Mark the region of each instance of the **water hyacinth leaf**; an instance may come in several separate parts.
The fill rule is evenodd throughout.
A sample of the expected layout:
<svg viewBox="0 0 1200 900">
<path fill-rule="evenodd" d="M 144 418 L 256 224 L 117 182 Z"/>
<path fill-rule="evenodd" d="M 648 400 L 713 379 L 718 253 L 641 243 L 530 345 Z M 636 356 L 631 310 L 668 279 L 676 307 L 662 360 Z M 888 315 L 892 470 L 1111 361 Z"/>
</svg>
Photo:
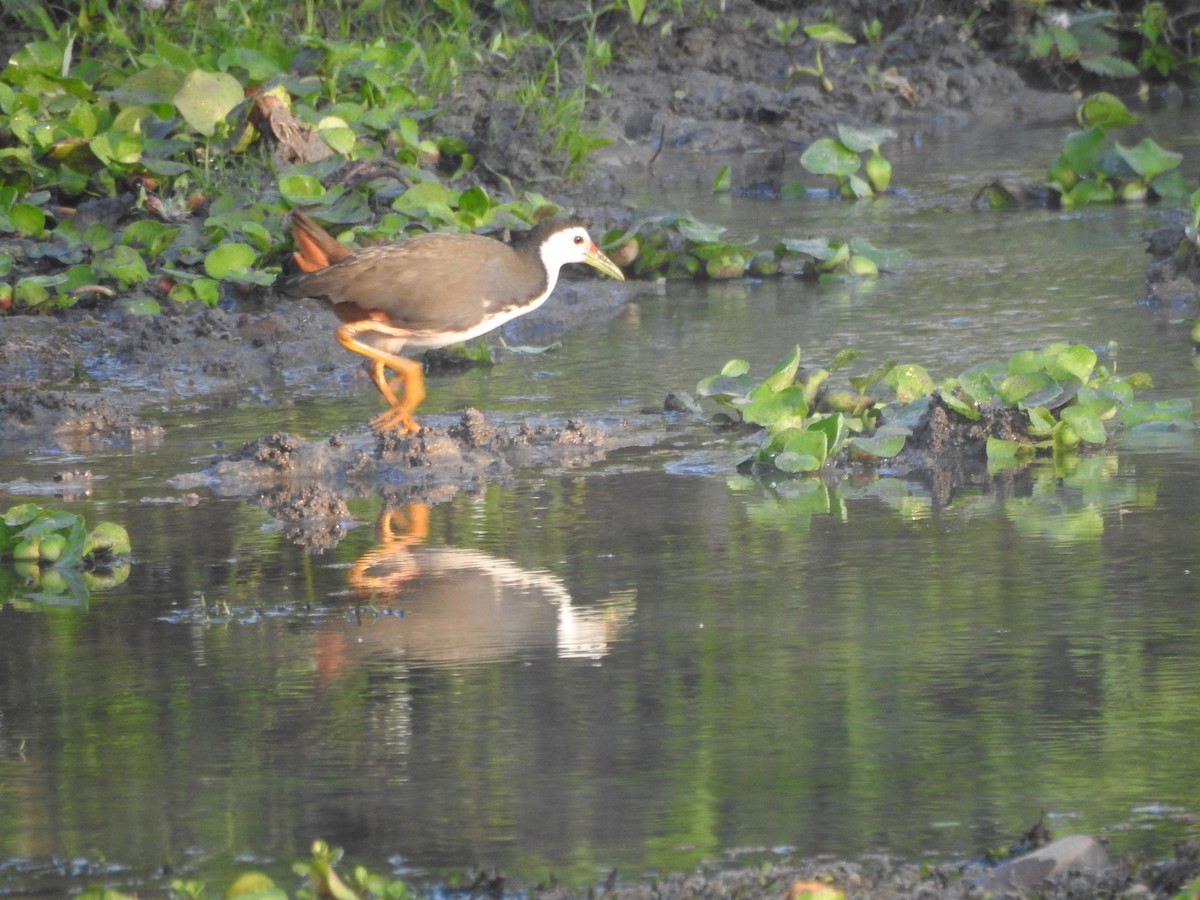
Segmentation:
<svg viewBox="0 0 1200 900">
<path fill-rule="evenodd" d="M 725 229 L 719 226 L 709 225 L 681 217 L 675 224 L 679 232 L 686 240 L 701 244 L 717 243 Z"/>
<path fill-rule="evenodd" d="M 223 123 L 228 115 L 244 98 L 244 89 L 237 79 L 225 73 L 208 72 L 197 69 L 188 74 L 173 99 L 175 106 L 188 125 L 205 137 L 213 137 L 219 124 Z"/>
<path fill-rule="evenodd" d="M 818 431 L 824 433 L 826 437 L 827 454 L 836 453 L 847 438 L 849 431 L 845 416 L 840 413 L 833 413 L 817 418 L 806 425 L 806 431 Z"/>
<path fill-rule="evenodd" d="M 1053 365 L 1078 378 L 1081 382 L 1085 382 L 1089 379 L 1097 361 L 1097 355 L 1093 349 L 1085 345 L 1072 345 L 1063 350 L 1055 356 Z"/>
<path fill-rule="evenodd" d="M 127 531 L 121 525 L 111 522 L 99 522 L 88 535 L 84 545 L 83 556 L 100 551 L 106 551 L 115 555 L 128 555 L 131 551 L 131 544 Z"/>
<path fill-rule="evenodd" d="M 1150 187 L 1157 196 L 1162 199 L 1182 202 L 1189 194 L 1191 188 L 1183 174 L 1179 169 L 1175 169 L 1153 178 L 1150 183 Z"/>
<path fill-rule="evenodd" d="M 844 31 L 831 24 L 823 22 L 803 27 L 804 33 L 814 40 L 823 43 L 838 43 L 855 44 L 855 39 Z"/>
<path fill-rule="evenodd" d="M 117 305 L 122 309 L 134 315 L 156 315 L 161 313 L 161 306 L 154 298 L 144 296 L 140 297 L 129 297 L 118 300 Z M 173 288 L 171 295 L 175 294 Z"/>
<path fill-rule="evenodd" d="M 800 161 L 806 170 L 818 175 L 826 175 L 844 178 L 857 170 L 860 164 L 858 155 L 839 141 L 827 138 L 815 141 L 803 152 Z"/>
<path fill-rule="evenodd" d="M 1055 401 L 1063 397 L 1063 390 L 1060 384 L 1047 373 L 1034 371 L 1013 375 L 1007 378 L 998 386 L 997 394 L 1005 403 L 1026 408 L 1038 406 L 1052 407 Z"/>
<path fill-rule="evenodd" d="M 864 166 L 868 181 L 876 193 L 883 193 L 889 185 L 892 175 L 892 164 L 876 151 L 872 151 Z"/>
<path fill-rule="evenodd" d="M 951 392 L 942 391 L 941 397 L 944 404 L 950 409 L 956 413 L 972 421 L 976 421 L 981 418 L 981 414 L 973 401 L 964 399 Z"/>
<path fill-rule="evenodd" d="M 353 158 L 353 152 L 356 141 L 356 135 L 349 127 L 343 126 L 323 127 L 317 131 L 320 137 L 330 149 L 342 156 L 348 158 Z"/>
<path fill-rule="evenodd" d="M 1182 154 L 1167 150 L 1147 136 L 1133 147 L 1128 148 L 1117 142 L 1114 149 L 1133 171 L 1147 180 L 1178 167 L 1183 159 Z"/>
<path fill-rule="evenodd" d="M 780 391 L 794 383 L 796 372 L 798 371 L 801 355 L 801 347 L 797 344 L 791 351 L 762 382 L 763 386 L 772 391 Z"/>
<path fill-rule="evenodd" d="M 46 214 L 39 208 L 26 203 L 17 203 L 9 210 L 8 217 L 12 227 L 24 236 L 31 237 L 41 236 L 45 229 Z"/>
<path fill-rule="evenodd" d="M 206 255 L 204 262 L 205 271 L 211 278 L 219 280 L 227 278 L 243 276 L 249 273 L 258 256 L 257 251 L 246 243 L 232 242 L 220 245 Z"/>
<path fill-rule="evenodd" d="M 902 451 L 910 433 L 907 429 L 885 433 L 882 428 L 873 435 L 855 437 L 851 445 L 853 449 L 877 458 L 884 459 L 895 457 Z"/>
<path fill-rule="evenodd" d="M 1062 160 L 1074 174 L 1080 175 L 1096 171 L 1099 166 L 1102 152 L 1107 137 L 1102 127 L 1093 127 L 1086 130 L 1072 133 L 1065 139 L 1061 155 Z"/>
<path fill-rule="evenodd" d="M 839 123 L 836 128 L 839 139 L 844 146 L 856 153 L 867 151 L 877 151 L 879 146 L 885 141 L 894 140 L 897 136 L 895 131 L 885 127 L 865 128 L 858 128 Z"/>
<path fill-rule="evenodd" d="M 847 178 L 843 185 L 843 193 L 848 191 L 850 195 L 858 199 L 867 199 L 874 196 L 874 192 L 867 181 L 855 174 L 850 174 Z"/>
<path fill-rule="evenodd" d="M 770 454 L 770 461 L 774 466 L 782 471 L 795 474 L 816 471 L 822 467 L 827 457 L 827 437 L 823 432 L 806 430 L 795 428 L 784 432 L 778 449 Z"/>
<path fill-rule="evenodd" d="M 958 381 L 963 391 L 974 400 L 979 403 L 986 402 L 996 396 L 997 387 L 1007 375 L 1007 367 L 1001 362 L 997 360 L 990 360 L 972 367 L 960 375 Z"/>
<path fill-rule="evenodd" d="M 179 226 L 171 225 L 151 219 L 143 219 L 132 223 L 124 230 L 121 240 L 124 245 L 144 248 L 149 255 L 156 257 L 162 254 L 170 245 L 180 230 Z"/>
<path fill-rule="evenodd" d="M 836 250 L 829 240 L 825 238 L 820 237 L 808 239 L 784 239 L 779 242 L 778 246 L 782 251 L 809 256 L 819 260 L 827 259 L 835 254 Z"/>
<path fill-rule="evenodd" d="M 713 183 L 712 189 L 713 193 L 728 193 L 731 189 L 731 180 L 730 167 L 724 164 L 718 171 Z"/>
<path fill-rule="evenodd" d="M 119 165 L 132 165 L 138 163 L 141 159 L 144 143 L 141 136 L 130 132 L 109 131 L 98 135 L 89 142 L 89 148 L 99 161 L 106 166 Z"/>
<path fill-rule="evenodd" d="M 106 272 L 125 286 L 147 280 L 150 276 L 144 258 L 134 248 L 121 244 L 98 256 L 93 264 L 96 269 Z"/>
<path fill-rule="evenodd" d="M 808 408 L 803 387 L 795 386 L 780 390 L 770 390 L 762 384 L 748 393 L 743 403 L 737 404 L 745 421 L 760 425 L 778 427 L 801 423 L 807 414 Z"/>
<path fill-rule="evenodd" d="M 1110 203 L 1116 198 L 1116 194 L 1112 186 L 1105 182 L 1097 182 L 1088 180 L 1079 182 L 1069 191 L 1063 194 L 1060 199 L 1064 208 L 1071 208 L 1092 203 Z"/>
<path fill-rule="evenodd" d="M 260 252 L 264 252 L 270 249 L 273 243 L 273 239 L 271 233 L 261 224 L 257 222 L 249 221 L 241 224 L 241 231 L 244 236 L 253 242 Z"/>
<path fill-rule="evenodd" d="M 1004 439 L 988 436 L 986 443 L 986 456 L 989 461 L 1002 461 L 1015 459 L 1027 452 L 1027 445 L 1015 440 Z"/>
<path fill-rule="evenodd" d="M 324 196 L 325 189 L 320 180 L 314 176 L 306 175 L 290 175 L 279 179 L 278 186 L 281 194 L 285 200 L 294 205 L 301 205 L 310 203 L 315 199 Z"/>
<path fill-rule="evenodd" d="M 1062 421 L 1068 424 L 1082 440 L 1095 444 L 1103 444 L 1107 439 L 1107 433 L 1101 420 L 1092 409 L 1083 406 L 1073 405 L 1063 409 L 1061 413 Z"/>
<path fill-rule="evenodd" d="M 1030 434 L 1042 437 L 1051 435 L 1058 427 L 1059 423 L 1049 411 L 1043 407 L 1032 407 L 1026 411 L 1029 421 L 1028 430 Z"/>
<path fill-rule="evenodd" d="M 829 372 L 835 372 L 857 359 L 863 355 L 863 351 L 856 348 L 842 348 L 835 356 L 828 366 Z M 857 390 L 861 390 L 858 385 L 854 385 Z"/>
<path fill-rule="evenodd" d="M 899 403 L 907 403 L 919 396 L 929 395 L 934 388 L 934 384 L 926 369 L 922 366 L 913 364 L 896 365 L 888 374 L 881 379 L 883 383 L 892 387 Z"/>
<path fill-rule="evenodd" d="M 1105 92 L 1098 92 L 1089 96 L 1081 105 L 1077 111 L 1077 120 L 1084 125 L 1093 126 L 1118 127 L 1136 123 L 1140 117 L 1131 113 L 1123 102 L 1113 94 Z"/>
</svg>

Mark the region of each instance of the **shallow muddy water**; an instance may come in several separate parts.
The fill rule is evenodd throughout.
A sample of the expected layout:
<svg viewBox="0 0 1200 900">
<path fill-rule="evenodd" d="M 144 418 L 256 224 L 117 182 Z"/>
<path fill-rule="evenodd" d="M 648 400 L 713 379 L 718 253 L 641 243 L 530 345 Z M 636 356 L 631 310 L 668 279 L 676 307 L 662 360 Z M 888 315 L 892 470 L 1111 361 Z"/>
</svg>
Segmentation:
<svg viewBox="0 0 1200 900">
<path fill-rule="evenodd" d="M 1200 816 L 1200 581 L 1200 442 L 1191 435 L 1123 436 L 1113 451 L 1056 469 L 1051 462 L 947 495 L 898 478 L 754 482 L 733 472 L 744 446 L 696 420 L 673 419 L 666 441 L 569 472 L 532 472 L 381 521 L 378 494 L 350 502 L 356 521 L 336 549 L 309 555 L 253 501 L 170 487 L 172 475 L 200 470 L 217 450 L 281 429 L 315 436 L 356 427 L 377 410 L 376 398 L 319 400 L 301 388 L 266 407 L 250 393 L 204 419 L 155 411 L 167 434 L 154 446 L 50 454 L 17 447 L 0 459 L 0 500 L 52 503 L 127 526 L 136 556 L 128 581 L 77 606 L 10 601 L 0 612 L 0 893 L 53 896 L 98 880 L 149 891 L 174 873 L 220 881 L 249 864 L 289 881 L 289 866 L 319 836 L 371 867 L 428 882 L 491 866 L 517 881 L 591 885 L 616 866 L 624 878 L 788 850 L 849 856 L 882 849 L 914 859 L 974 858 L 1025 829 L 1045 810 L 1054 832 L 1108 832 L 1114 851 L 1164 855 Z M 628 304 L 618 317 L 572 330 L 556 353 L 503 355 L 494 370 L 432 378 L 425 414 L 439 420 L 473 404 L 500 422 L 536 415 L 637 416 L 739 356 L 764 375 L 797 342 L 811 363 L 854 345 L 872 366 L 885 358 L 924 363 L 937 378 L 1053 339 L 1117 346 L 1119 370 L 1151 372 L 1155 397 L 1200 397 L 1187 330 L 1137 302 L 1144 293 L 1144 232 L 1167 220 L 1163 207 L 979 213 L 969 203 L 979 184 L 998 175 L 1038 179 L 1069 126 L 985 134 L 949 122 L 890 152 L 902 192 L 875 204 L 712 197 L 705 189 L 720 159 L 706 160 L 701 188 L 632 174 L 629 193 L 644 209 L 683 208 L 740 236 L 862 235 L 914 257 L 874 283 L 819 286 L 794 281 L 670 286 Z M 1153 123 L 1159 141 L 1187 152 L 1195 183 L 1200 119 L 1177 116 Z M 57 501 L 54 473 L 93 470 L 91 492 Z"/>
</svg>

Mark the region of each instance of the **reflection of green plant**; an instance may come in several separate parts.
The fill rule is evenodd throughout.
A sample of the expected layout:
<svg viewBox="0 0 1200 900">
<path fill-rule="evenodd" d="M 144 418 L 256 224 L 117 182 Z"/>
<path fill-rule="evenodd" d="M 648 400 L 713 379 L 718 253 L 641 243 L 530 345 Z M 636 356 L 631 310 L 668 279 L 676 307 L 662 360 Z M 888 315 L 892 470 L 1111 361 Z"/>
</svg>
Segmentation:
<svg viewBox="0 0 1200 900">
<path fill-rule="evenodd" d="M 1148 137 L 1131 148 L 1110 140 L 1109 130 L 1137 122 L 1139 118 L 1132 114 L 1118 98 L 1108 93 L 1097 93 L 1087 98 L 1078 110 L 1077 117 L 1084 130 L 1068 134 L 1058 158 L 1047 173 L 1046 182 L 1066 208 L 1092 202 L 1131 201 L 1155 197 L 1184 197 L 1188 191 L 1178 170 L 1182 155 L 1164 149 Z"/>
<path fill-rule="evenodd" d="M 1118 39 L 1108 30 L 1117 14 L 1107 10 L 1088 10 L 1078 13 L 1041 9 L 1036 25 L 1028 39 L 1028 46 L 1031 56 L 1047 65 L 1063 66 L 1076 64 L 1091 73 L 1103 76 L 1121 78 L 1135 77 L 1138 73 L 1137 67 L 1115 55 L 1118 48 Z"/>
<path fill-rule="evenodd" d="M 128 563 L 122 559 L 130 552 L 129 538 L 123 527 L 111 522 L 99 522 L 89 533 L 81 515 L 41 508 L 32 502 L 9 508 L 0 519 L 0 558 L 9 564 L 0 567 L 0 601 L 16 595 L 35 601 L 85 603 L 90 589 L 109 587 L 124 581 L 128 574 Z"/>
<path fill-rule="evenodd" d="M 854 128 L 841 124 L 837 124 L 838 139 L 825 138 L 813 142 L 802 155 L 800 161 L 804 168 L 815 174 L 831 176 L 836 180 L 838 192 L 844 197 L 865 198 L 883 193 L 890 183 L 892 167 L 879 151 L 880 144 L 896 137 L 895 131 L 884 128 Z M 862 162 L 860 154 L 869 152 L 865 165 L 866 180 L 856 174 Z"/>
<path fill-rule="evenodd" d="M 749 363 L 732 359 L 719 374 L 700 381 L 697 392 L 737 411 L 742 420 L 765 427 L 765 440 L 747 463 L 792 473 L 817 471 L 844 449 L 852 457 L 893 457 L 903 449 L 912 430 L 935 396 L 964 422 L 977 421 L 1003 407 L 1021 412 L 1026 434 L 1015 438 L 986 437 L 987 460 L 1000 466 L 1041 453 L 1068 454 L 1084 445 L 1101 446 L 1108 440 L 1110 427 L 1147 429 L 1191 427 L 1191 403 L 1186 400 L 1135 402 L 1134 391 L 1151 386 L 1144 372 L 1122 377 L 1099 363 L 1095 351 L 1084 345 L 1053 343 L 1041 349 L 1020 351 L 1004 362 L 988 360 L 937 386 L 922 365 L 888 363 L 863 376 L 848 379 L 857 393 L 823 390 L 828 376 L 858 356 L 858 351 L 842 351 L 829 367 L 800 372 L 798 347 L 760 383 L 748 376 Z M 887 386 L 895 394 L 894 404 L 885 405 L 866 395 L 873 386 Z"/>
</svg>

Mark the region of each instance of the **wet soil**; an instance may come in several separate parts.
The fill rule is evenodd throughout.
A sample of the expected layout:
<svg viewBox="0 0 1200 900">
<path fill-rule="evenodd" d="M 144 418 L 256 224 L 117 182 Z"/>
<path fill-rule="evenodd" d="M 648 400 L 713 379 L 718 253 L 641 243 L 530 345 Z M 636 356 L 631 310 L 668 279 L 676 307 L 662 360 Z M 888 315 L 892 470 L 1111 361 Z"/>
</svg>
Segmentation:
<svg viewBox="0 0 1200 900">
<path fill-rule="evenodd" d="M 264 435 L 172 480 L 177 490 L 253 497 L 287 525 L 295 540 L 315 549 L 337 544 L 348 516 L 346 499 L 369 493 L 434 503 L 523 469 L 591 466 L 618 448 L 660 441 L 671 413 L 497 425 L 479 410 L 466 410 L 458 421 L 428 423 L 417 436 L 373 435 L 368 427 L 312 439 L 273 430 L 269 418 L 275 394 L 357 397 L 374 391 L 359 359 L 333 341 L 334 316 L 314 302 L 283 300 L 264 291 L 233 297 L 214 310 L 165 304 L 164 314 L 143 318 L 100 306 L 0 319 L 0 430 L 8 447 L 42 448 L 140 444 L 165 438 L 157 417 L 217 408 L 252 397 L 263 403 Z M 613 35 L 614 61 L 604 73 L 607 91 L 594 102 L 611 145 L 594 153 L 594 167 L 583 180 L 536 187 L 603 228 L 628 224 L 638 211 L 624 199 L 623 175 L 651 171 L 666 182 L 690 177 L 688 159 L 718 151 L 737 151 L 736 183 L 774 190 L 784 161 L 842 121 L 919 130 L 941 120 L 1009 120 L 1015 127 L 1070 119 L 1076 100 L 1063 93 L 1039 91 L 965 37 L 928 2 L 917 17 L 889 25 L 879 47 L 824 48 L 830 91 L 795 69 L 813 64 L 811 45 L 785 46 L 768 38 L 779 11 L 747 0 L 730 0 L 722 17 L 659 28 L 625 29 Z M 793 881 L 826 877 L 852 897 L 982 897 L 977 871 L 925 870 L 884 858 L 853 862 L 813 862 L 671 876 L 639 886 L 613 885 L 610 894 L 624 898 L 779 897 Z M 482 173 L 504 173 L 517 185 L 562 165 L 537 143 L 515 104 L 496 99 L 494 72 L 469 77 L 438 128 L 467 138 Z M 893 465 L 925 474 L 946 493 L 979 472 L 987 433 L 1011 437 L 1014 428 L 1000 416 L 970 424 L 935 402 L 908 458 Z M 1144 866 L 1132 861 L 1038 887 L 1040 897 L 1167 896 L 1200 871 L 1194 847 L 1176 861 Z M 648 286 L 585 280 L 566 272 L 550 303 L 517 323 L 542 342 L 583 322 L 613 315 Z M 1151 240 L 1150 302 L 1173 312 L 1200 310 L 1200 261 L 1181 246 L 1182 228 Z M 533 892 L 548 899 L 560 894 L 546 887 Z M 680 385 L 662 385 L 665 397 Z"/>
</svg>

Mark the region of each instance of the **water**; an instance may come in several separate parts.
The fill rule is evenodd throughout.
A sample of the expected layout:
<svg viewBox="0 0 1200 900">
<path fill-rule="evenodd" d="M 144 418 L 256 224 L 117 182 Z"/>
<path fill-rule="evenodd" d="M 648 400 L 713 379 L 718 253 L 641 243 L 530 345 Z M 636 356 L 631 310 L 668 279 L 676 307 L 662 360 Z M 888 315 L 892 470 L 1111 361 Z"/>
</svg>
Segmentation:
<svg viewBox="0 0 1200 900">
<path fill-rule="evenodd" d="M 1200 809 L 1200 664 L 1194 650 L 1200 637 L 1200 449 L 1192 435 L 1123 438 L 1115 451 L 1057 469 L 1050 463 L 949 495 L 898 479 L 754 482 L 734 474 L 739 445 L 700 426 L 680 426 L 663 445 L 568 473 L 533 473 L 373 527 L 383 508 L 378 496 L 351 501 L 359 525 L 332 551 L 307 555 L 251 501 L 202 495 L 193 507 L 165 479 L 204 466 L 216 438 L 231 445 L 282 427 L 318 435 L 365 420 L 377 407 L 367 395 L 353 403 L 302 398 L 283 412 L 247 401 L 211 420 L 171 418 L 160 446 L 0 459 L 5 504 L 28 498 L 125 524 L 137 555 L 128 581 L 75 609 L 6 604 L 0 622 L 0 892 L 54 896 L 98 880 L 148 891 L 181 873 L 220 884 L 250 865 L 290 883 L 289 867 L 320 836 L 371 867 L 426 882 L 493 865 L 519 884 L 546 878 L 589 885 L 617 866 L 624 879 L 783 848 L 844 856 L 882 849 L 911 858 L 969 858 L 1009 840 L 1046 810 L 1056 833 L 1110 831 L 1115 851 L 1166 855 Z M 879 245 L 908 247 L 914 260 L 872 284 L 669 285 L 612 320 L 573 330 L 558 354 L 507 355 L 495 370 L 433 380 L 428 409 L 435 417 L 473 403 L 502 419 L 529 410 L 632 416 L 740 356 L 764 374 L 797 342 L 809 362 L 824 362 L 844 346 L 927 365 L 937 377 L 1056 338 L 1118 347 L 1121 371 L 1150 370 L 1158 397 L 1198 395 L 1187 332 L 1143 307 L 1143 232 L 1165 220 L 1159 207 L 989 214 L 968 209 L 979 180 L 1002 174 L 1035 178 L 1062 140 L 1059 128 L 988 136 L 950 126 L 892 154 L 903 195 L 872 205 L 808 199 L 796 205 L 633 184 L 645 208 L 675 204 L 741 235 L 863 234 Z M 90 466 L 97 475 L 90 495 L 55 500 L 52 473 Z M 1191 141 L 1196 118 L 1156 125 Z"/>
</svg>

